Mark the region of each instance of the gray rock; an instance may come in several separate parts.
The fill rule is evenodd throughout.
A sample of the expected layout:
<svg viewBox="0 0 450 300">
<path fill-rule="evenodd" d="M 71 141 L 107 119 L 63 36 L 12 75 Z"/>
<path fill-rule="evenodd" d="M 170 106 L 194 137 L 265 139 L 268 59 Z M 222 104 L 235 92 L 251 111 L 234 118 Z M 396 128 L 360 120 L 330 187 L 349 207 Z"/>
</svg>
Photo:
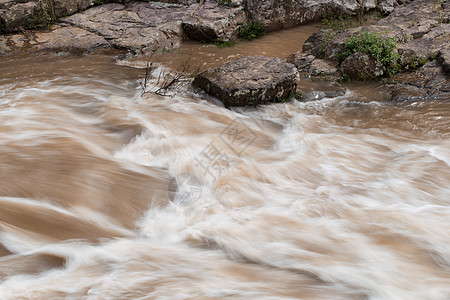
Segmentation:
<svg viewBox="0 0 450 300">
<path fill-rule="evenodd" d="M 340 68 L 342 73 L 352 79 L 361 80 L 373 79 L 382 76 L 384 73 L 384 68 L 380 61 L 364 53 L 357 52 L 352 54 L 345 59 L 341 64 Z"/>
<path fill-rule="evenodd" d="M 309 73 L 313 76 L 319 76 L 323 75 L 326 76 L 335 75 L 338 71 L 336 65 L 336 63 L 332 61 L 328 61 L 323 59 L 314 59 L 311 63 L 309 70 Z"/>
<path fill-rule="evenodd" d="M 377 7 L 380 12 L 385 15 L 389 15 L 390 14 L 394 11 L 394 7 L 395 7 L 399 4 L 394 0 L 381 0 Z"/>
<path fill-rule="evenodd" d="M 286 60 L 286 62 L 293 64 L 297 69 L 300 72 L 308 72 L 310 68 L 311 64 L 315 58 L 314 55 L 309 54 L 305 54 L 299 51 L 289 56 Z"/>
<path fill-rule="evenodd" d="M 41 9 L 40 5 L 36 2 L 17 3 L 11 1 L 4 4 L 5 9 L 0 9 L 0 32 L 9 32 L 18 31 L 21 27 L 26 25 L 28 20 L 33 16 L 41 14 Z"/>
<path fill-rule="evenodd" d="M 298 73 L 294 65 L 285 62 L 277 58 L 272 58 L 256 55 L 238 59 L 218 67 L 207 70 L 199 74 L 193 81 L 193 86 L 202 89 L 221 100 L 227 107 L 234 106 L 253 106 L 272 102 L 276 102 L 282 99 L 288 99 L 296 89 L 299 78 Z"/>
<path fill-rule="evenodd" d="M 310 53 L 315 56 L 317 57 L 322 56 L 326 45 L 336 36 L 337 32 L 331 29 L 321 29 L 312 34 L 311 36 L 306 39 L 302 47 L 302 51 L 306 53 Z"/>
<path fill-rule="evenodd" d="M 189 39 L 201 41 L 204 40 L 211 41 L 215 41 L 216 39 L 229 40 L 237 38 L 237 30 L 235 30 L 246 23 L 246 16 L 241 6 L 227 6 L 219 5 L 215 2 L 206 1 L 199 10 L 195 12 L 193 16 L 189 16 L 183 20 L 182 25 L 185 34 Z"/>
<path fill-rule="evenodd" d="M 91 6 L 92 6 L 94 1 L 90 0 L 53 0 L 54 12 L 56 17 L 68 16 L 73 14 L 84 10 Z"/>
<path fill-rule="evenodd" d="M 156 49 L 171 48 L 179 44 L 182 36 L 181 21 L 186 15 L 188 11 L 186 7 L 178 5 L 153 2 L 148 3 L 136 2 L 126 6 L 114 3 L 94 7 L 87 10 L 64 19 L 62 21 L 73 26 L 79 27 L 99 35 L 109 41 L 113 47 L 130 50 L 138 53 L 142 51 Z"/>
<path fill-rule="evenodd" d="M 36 33 L 36 37 L 35 39 L 37 43 L 35 47 L 37 50 L 57 52 L 67 52 L 79 54 L 84 54 L 100 48 L 109 47 L 109 43 L 102 37 L 80 28 L 72 27 L 60 27 L 48 32 L 42 32 Z"/>
</svg>

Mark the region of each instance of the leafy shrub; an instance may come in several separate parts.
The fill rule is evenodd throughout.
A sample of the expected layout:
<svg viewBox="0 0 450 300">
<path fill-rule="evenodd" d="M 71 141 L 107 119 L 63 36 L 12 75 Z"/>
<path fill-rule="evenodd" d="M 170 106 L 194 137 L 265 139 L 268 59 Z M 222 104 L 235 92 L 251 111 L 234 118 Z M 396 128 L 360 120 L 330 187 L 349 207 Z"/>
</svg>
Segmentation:
<svg viewBox="0 0 450 300">
<path fill-rule="evenodd" d="M 238 29 L 238 33 L 239 37 L 244 39 L 251 40 L 259 37 L 262 36 L 266 33 L 266 29 L 264 24 L 263 24 L 257 20 L 254 20 L 256 21 L 249 22 L 243 26 Z"/>
<path fill-rule="evenodd" d="M 325 52 L 325 50 L 327 46 L 330 42 L 337 34 L 339 32 L 332 30 L 330 30 L 325 34 L 324 39 L 321 45 L 321 47 L 319 51 L 319 56 L 320 58 L 324 58 Z"/>
<path fill-rule="evenodd" d="M 49 29 L 52 24 L 54 24 L 55 20 L 50 16 L 48 14 L 44 14 L 38 17 L 28 18 L 25 27 L 27 29 L 35 30 L 40 29 Z"/>
<path fill-rule="evenodd" d="M 391 76 L 401 70 L 401 67 L 399 63 L 401 56 L 396 52 L 394 50 L 398 45 L 395 37 L 387 37 L 384 35 L 388 32 L 381 33 L 377 33 L 364 31 L 360 31 L 358 35 L 349 37 L 345 43 L 345 50 L 337 56 L 340 63 L 346 59 L 349 56 L 354 53 L 360 52 L 368 54 L 381 62 L 386 69 L 388 75 Z"/>
</svg>

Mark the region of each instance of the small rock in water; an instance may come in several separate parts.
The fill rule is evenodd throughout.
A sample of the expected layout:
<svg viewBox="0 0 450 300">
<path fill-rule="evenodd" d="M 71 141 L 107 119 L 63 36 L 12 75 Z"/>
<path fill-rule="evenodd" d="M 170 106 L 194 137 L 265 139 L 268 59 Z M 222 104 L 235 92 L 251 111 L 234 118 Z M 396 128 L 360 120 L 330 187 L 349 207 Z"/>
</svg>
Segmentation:
<svg viewBox="0 0 450 300">
<path fill-rule="evenodd" d="M 193 82 L 194 86 L 202 89 L 221 100 L 227 107 L 234 106 L 254 106 L 287 99 L 296 91 L 299 76 L 295 66 L 280 59 L 255 55 L 238 59 L 225 64 L 205 71 L 199 74 Z"/>
</svg>

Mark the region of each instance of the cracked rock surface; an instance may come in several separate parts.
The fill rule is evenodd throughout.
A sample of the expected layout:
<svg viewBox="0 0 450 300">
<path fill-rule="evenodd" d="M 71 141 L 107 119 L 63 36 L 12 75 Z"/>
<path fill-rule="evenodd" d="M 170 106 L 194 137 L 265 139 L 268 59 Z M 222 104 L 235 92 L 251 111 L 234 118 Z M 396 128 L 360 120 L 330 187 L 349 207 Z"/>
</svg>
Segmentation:
<svg viewBox="0 0 450 300">
<path fill-rule="evenodd" d="M 288 99 L 296 89 L 298 81 L 298 73 L 294 66 L 277 58 L 270 58 L 258 55 L 254 55 L 238 59 L 225 64 L 205 71 L 199 74 L 194 80 L 193 86 L 204 90 L 211 95 L 216 97 L 224 103 L 226 107 L 235 106 L 253 106 L 272 102 L 276 102 L 282 99 Z"/>
</svg>

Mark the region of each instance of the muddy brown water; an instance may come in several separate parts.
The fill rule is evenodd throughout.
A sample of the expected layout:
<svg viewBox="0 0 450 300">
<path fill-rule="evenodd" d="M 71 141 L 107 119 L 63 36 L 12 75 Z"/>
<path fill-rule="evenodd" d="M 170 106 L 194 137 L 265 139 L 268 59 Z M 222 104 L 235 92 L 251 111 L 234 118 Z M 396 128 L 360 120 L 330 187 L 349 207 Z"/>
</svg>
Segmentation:
<svg viewBox="0 0 450 300">
<path fill-rule="evenodd" d="M 353 85 L 341 96 L 266 106 L 255 109 L 226 110 L 204 95 L 186 91 L 170 98 L 149 94 L 141 96 L 141 85 L 146 58 L 116 62 L 112 56 L 93 55 L 84 57 L 50 56 L 0 59 L 0 299 L 450 299 L 450 101 L 390 103 L 383 100 L 383 90 L 375 85 Z M 316 28 L 299 27 L 221 50 L 214 46 L 191 43 L 158 57 L 165 66 L 176 67 L 189 56 L 191 63 L 209 67 L 243 55 L 257 54 L 284 57 L 300 48 L 302 41 Z M 307 80 L 300 82 L 301 89 L 316 92 L 329 88 Z"/>
</svg>

